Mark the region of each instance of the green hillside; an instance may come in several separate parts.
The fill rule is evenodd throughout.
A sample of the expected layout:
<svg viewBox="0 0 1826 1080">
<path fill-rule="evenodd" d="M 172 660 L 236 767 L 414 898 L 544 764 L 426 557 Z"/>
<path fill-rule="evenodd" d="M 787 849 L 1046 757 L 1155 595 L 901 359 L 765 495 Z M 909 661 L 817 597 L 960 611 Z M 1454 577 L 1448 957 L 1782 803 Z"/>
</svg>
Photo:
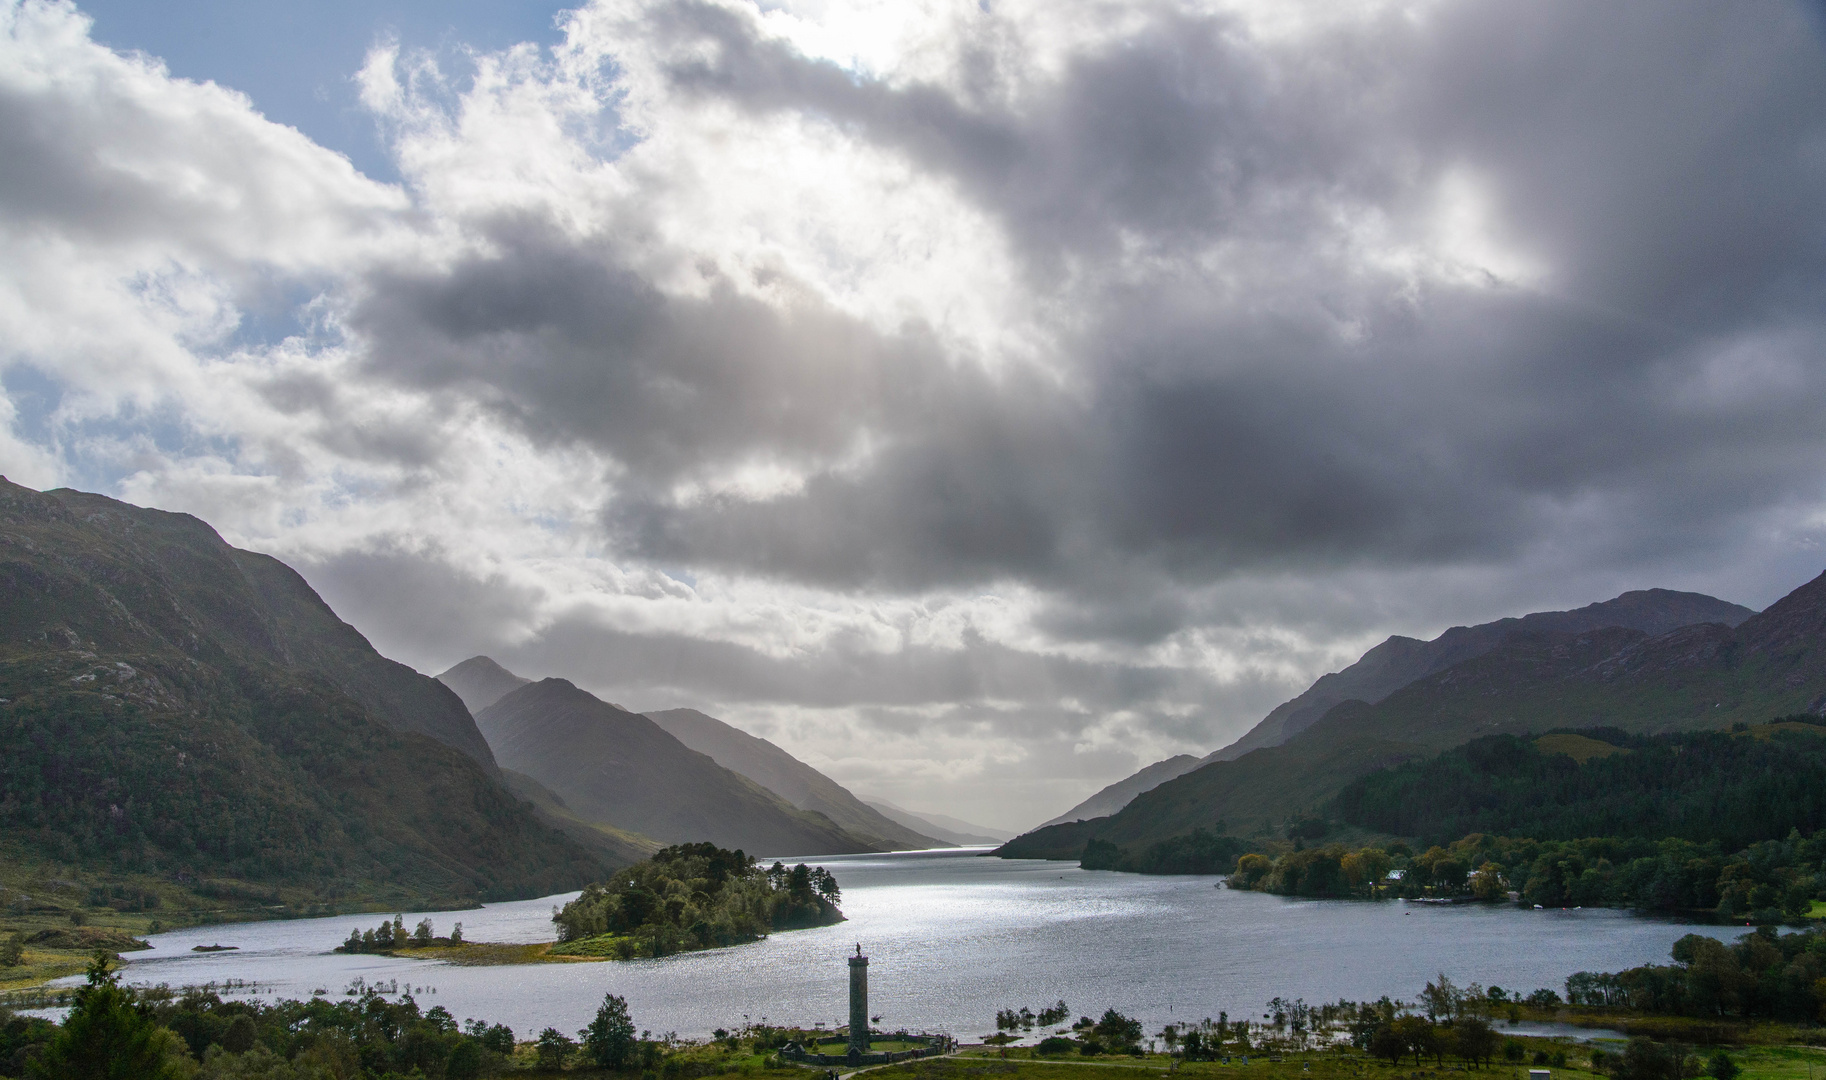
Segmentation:
<svg viewBox="0 0 1826 1080">
<path fill-rule="evenodd" d="M 1732 629 L 1722 624 L 1691 625 L 1656 636 L 1618 627 L 1586 632 L 1517 632 L 1494 649 L 1408 684 L 1375 704 L 1347 700 L 1283 745 L 1258 749 L 1235 760 L 1214 762 L 1143 793 L 1112 817 L 1097 820 L 1081 833 L 1136 852 L 1199 827 L 1244 837 L 1284 836 L 1295 823 L 1318 814 L 1351 781 L 1377 769 L 1437 754 L 1480 737 L 1578 727 L 1612 727 L 1631 734 L 1728 728 L 1734 723 L 1764 723 L 1774 716 L 1821 713 L 1826 707 L 1826 574 Z"/>
<path fill-rule="evenodd" d="M 1826 725 L 1790 722 L 1754 726 L 1738 732 L 1691 732 L 1636 737 L 1613 729 L 1549 735 L 1535 740 L 1506 735 L 1483 737 L 1433 758 L 1371 773 L 1348 784 L 1327 809 L 1331 818 L 1379 832 L 1418 838 L 1423 845 L 1446 844 L 1475 832 L 1555 841 L 1599 836 L 1658 840 L 1672 837 L 1739 850 L 1759 841 L 1783 838 L 1796 829 L 1809 836 L 1826 826 Z M 1568 748 L 1586 754 L 1582 762 L 1564 752 Z"/>
<path fill-rule="evenodd" d="M 77 876 L 169 883 L 188 894 L 259 899 L 270 908 L 363 902 L 436 903 L 536 895 L 579 885 L 625 863 L 605 844 L 588 846 L 554 829 L 497 782 L 498 770 L 461 702 L 441 684 L 379 656 L 289 569 L 267 557 L 235 550 L 199 520 L 74 492 L 37 493 L 0 480 L 0 742 L 0 825 L 12 866 L 66 866 Z"/>
</svg>

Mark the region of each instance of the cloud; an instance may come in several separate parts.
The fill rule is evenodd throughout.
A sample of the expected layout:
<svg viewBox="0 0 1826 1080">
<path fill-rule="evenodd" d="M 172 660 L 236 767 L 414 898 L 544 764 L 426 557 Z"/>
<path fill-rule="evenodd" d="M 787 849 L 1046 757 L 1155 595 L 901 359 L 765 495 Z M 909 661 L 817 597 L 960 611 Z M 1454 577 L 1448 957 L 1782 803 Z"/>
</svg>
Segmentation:
<svg viewBox="0 0 1826 1080">
<path fill-rule="evenodd" d="M 235 93 L 96 46 L 75 8 L 41 1 L 0 5 L 0 354 L 8 395 L 1 465 L 204 515 L 237 541 L 290 559 L 384 649 L 428 670 L 485 650 L 533 674 L 563 674 L 641 708 L 690 703 L 735 718 L 901 804 L 946 803 L 1012 825 L 1042 819 L 1153 756 L 1214 747 L 1389 632 L 1414 633 L 1661 584 L 1763 604 L 1819 570 L 1826 327 L 1826 73 L 1818 30 L 1798 8 L 1704 4 L 1285 3 L 756 5 L 735 0 L 598 0 L 571 13 L 562 46 L 475 54 L 473 79 L 457 83 L 425 55 L 378 48 L 358 79 L 403 180 L 379 185 Z"/>
</svg>

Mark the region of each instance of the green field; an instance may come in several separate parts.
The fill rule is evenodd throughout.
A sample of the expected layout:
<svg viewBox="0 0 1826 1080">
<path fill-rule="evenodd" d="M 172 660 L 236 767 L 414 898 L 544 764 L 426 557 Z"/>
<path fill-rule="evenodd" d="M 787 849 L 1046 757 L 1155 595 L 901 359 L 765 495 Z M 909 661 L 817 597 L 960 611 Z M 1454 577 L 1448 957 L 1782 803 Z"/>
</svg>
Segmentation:
<svg viewBox="0 0 1826 1080">
<path fill-rule="evenodd" d="M 1253 1053 L 1245 1067 L 1238 1056 L 1228 1065 L 1210 1062 L 1179 1062 L 1167 1055 L 1036 1058 L 1030 1048 L 967 1047 L 953 1057 L 920 1060 L 869 1070 L 877 1080 L 980 1080 L 1005 1077 L 1011 1080 L 1087 1080 L 1087 1069 L 1111 1070 L 1137 1078 L 1146 1075 L 1244 1080 L 1376 1080 L 1409 1080 L 1446 1071 L 1486 1075 L 1494 1080 L 1526 1080 L 1529 1068 L 1550 1067 L 1555 1080 L 1606 1080 L 1605 1075 L 1590 1070 L 1590 1051 L 1597 1048 L 1616 1054 L 1621 1044 L 1582 1045 L 1560 1040 L 1520 1038 L 1529 1059 L 1538 1050 L 1567 1052 L 1567 1066 L 1536 1066 L 1503 1060 L 1480 1068 L 1447 1057 L 1443 1066 L 1429 1059 L 1417 1066 L 1411 1057 L 1394 1066 L 1354 1050 L 1327 1050 L 1279 1054 Z M 1826 1049 L 1780 1044 L 1727 1050 L 1743 1071 L 1739 1080 L 1821 1080 L 1826 1077 Z M 1691 1047 L 1703 1064 L 1715 1048 Z"/>
</svg>

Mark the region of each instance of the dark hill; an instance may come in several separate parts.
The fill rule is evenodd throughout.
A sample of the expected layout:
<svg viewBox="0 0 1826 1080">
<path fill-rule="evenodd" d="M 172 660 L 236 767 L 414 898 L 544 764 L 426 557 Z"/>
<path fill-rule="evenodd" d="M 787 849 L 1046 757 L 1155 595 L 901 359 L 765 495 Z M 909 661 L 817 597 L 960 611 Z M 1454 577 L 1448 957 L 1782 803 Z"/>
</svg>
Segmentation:
<svg viewBox="0 0 1826 1080">
<path fill-rule="evenodd" d="M 749 734 L 715 718 L 693 709 L 674 709 L 645 714 L 689 748 L 708 755 L 724 767 L 747 777 L 800 809 L 823 814 L 853 836 L 883 850 L 908 850 L 955 846 L 889 819 L 828 777 L 767 740 Z"/>
<path fill-rule="evenodd" d="M 1772 717 L 1826 709 L 1826 575 L 1734 627 L 1718 623 L 1685 626 L 1660 634 L 1615 627 L 1577 633 L 1528 627 L 1514 629 L 1496 647 L 1412 682 L 1375 703 L 1344 701 L 1286 743 L 1257 749 L 1234 760 L 1213 762 L 1144 793 L 1093 829 L 1095 836 L 1127 848 L 1222 825 L 1237 836 L 1279 834 L 1294 820 L 1317 812 L 1350 781 L 1376 769 L 1430 756 L 1482 736 L 1544 731 L 1565 727 L 1614 727 L 1633 734 L 1726 728 L 1735 722 L 1764 723 Z"/>
<path fill-rule="evenodd" d="M 202 521 L 73 491 L 36 492 L 0 480 L 0 741 L 0 830 L 27 850 L 88 868 L 161 874 L 186 882 L 210 876 L 288 885 L 322 899 L 383 896 L 438 902 L 460 897 L 529 896 L 575 886 L 620 863 L 553 830 L 496 782 L 493 758 L 460 700 L 441 684 L 380 656 L 294 573 L 268 556 L 233 549 Z"/>
<path fill-rule="evenodd" d="M 845 853 L 880 849 L 851 835 L 822 815 L 797 809 L 773 793 L 686 746 L 647 717 L 618 708 L 561 679 L 547 679 L 513 691 L 479 714 L 476 720 L 504 767 L 526 774 L 558 795 L 574 814 L 671 843 L 704 841 L 753 853 L 782 856 Z"/>
</svg>

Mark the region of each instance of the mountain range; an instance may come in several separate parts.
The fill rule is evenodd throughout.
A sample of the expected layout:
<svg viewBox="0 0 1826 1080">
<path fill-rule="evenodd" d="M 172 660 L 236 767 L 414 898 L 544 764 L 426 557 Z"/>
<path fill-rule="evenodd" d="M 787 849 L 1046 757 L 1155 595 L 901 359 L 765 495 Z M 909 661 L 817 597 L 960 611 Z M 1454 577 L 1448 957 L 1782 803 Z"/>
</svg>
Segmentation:
<svg viewBox="0 0 1826 1080">
<path fill-rule="evenodd" d="M 882 814 L 900 822 L 910 828 L 915 828 L 940 838 L 949 844 L 963 846 L 977 846 L 1000 843 L 1010 837 L 1009 833 L 939 813 L 911 811 L 880 799 L 872 799 L 867 803 Z"/>
<path fill-rule="evenodd" d="M 841 786 L 773 744 L 693 709 L 672 709 L 639 715 L 574 688 L 517 698 L 507 714 L 492 711 L 495 705 L 533 683 L 486 656 L 475 656 L 436 676 L 469 706 L 510 771 L 548 790 L 565 810 L 591 823 L 614 823 L 668 842 L 705 838 L 759 852 L 811 854 L 949 847 L 947 842 L 919 832 L 871 808 Z M 707 771 L 703 757 L 719 768 Z"/>
<path fill-rule="evenodd" d="M 709 756 L 720 765 L 750 779 L 802 810 L 820 813 L 850 834 L 879 850 L 911 850 L 953 846 L 952 842 L 920 831 L 864 802 L 845 788 L 772 743 L 691 708 L 650 712 L 647 716 L 690 749 Z"/>
<path fill-rule="evenodd" d="M 1684 626 L 1714 622 L 1733 628 L 1754 614 L 1750 609 L 1703 594 L 1652 589 L 1626 592 L 1613 599 L 1572 610 L 1541 612 L 1470 626 L 1453 627 L 1427 642 L 1399 635 L 1387 638 L 1345 669 L 1321 677 L 1304 692 L 1277 707 L 1239 739 L 1200 758 L 1182 754 L 1155 763 L 1097 793 L 1040 827 L 1113 815 L 1141 793 L 1212 762 L 1235 760 L 1256 749 L 1281 745 L 1321 719 L 1333 707 L 1352 700 L 1374 704 L 1415 681 L 1491 652 L 1514 634 L 1537 632 L 1575 633 L 1617 626 L 1656 636 Z"/>
<path fill-rule="evenodd" d="M 1008 844 L 1004 853 L 1070 857 L 1091 838 L 1127 847 L 1151 845 L 1200 827 L 1245 836 L 1279 835 L 1290 824 L 1316 814 L 1350 780 L 1383 766 L 1427 757 L 1481 736 L 1602 725 L 1639 733 L 1728 727 L 1735 722 L 1763 722 L 1774 716 L 1826 711 L 1826 581 L 1824 574 L 1759 613 L 1737 618 L 1742 609 L 1706 598 L 1655 590 L 1547 618 L 1509 620 L 1495 633 L 1441 635 L 1428 651 L 1400 646 L 1357 676 L 1374 693 L 1394 678 L 1419 670 L 1423 673 L 1372 701 L 1353 698 L 1334 702 L 1312 721 L 1288 708 L 1279 721 L 1298 715 L 1304 726 L 1276 742 L 1208 762 L 1137 795 L 1119 811 L 1105 817 L 1044 827 Z M 1717 611 L 1712 621 L 1668 627 L 1669 622 Z M 1591 626 L 1591 622 L 1633 620 L 1638 626 Z M 1379 685 L 1369 674 L 1396 669 Z"/>
<path fill-rule="evenodd" d="M 638 722 L 646 719 L 686 749 L 703 755 L 794 808 L 822 818 L 844 831 L 843 851 L 884 852 L 1003 842 L 1009 835 L 939 815 L 917 813 L 877 800 L 865 800 L 773 744 L 695 709 L 665 709 L 634 718 L 628 709 L 603 702 L 621 717 L 598 711 L 593 726 L 602 745 L 604 775 L 616 775 L 614 746 L 636 728 L 646 760 L 679 760 L 679 752 Z M 523 708 L 511 730 L 516 746 L 506 752 L 496 740 L 508 736 L 488 710 L 532 682 L 485 656 L 473 656 L 437 677 L 467 703 L 498 752 L 509 776 L 543 783 L 567 810 L 590 808 L 582 817 L 596 821 L 634 822 L 650 811 L 625 805 L 610 809 L 595 792 L 605 782 L 580 776 L 574 747 L 550 730 L 551 721 Z M 814 826 L 812 832 L 799 834 L 792 852 L 823 853 L 834 839 Z M 641 829 L 659 838 L 670 825 Z M 676 788 L 668 788 L 667 799 L 676 799 Z M 565 730 L 579 736 L 573 724 Z"/>
<path fill-rule="evenodd" d="M 706 841 L 763 855 L 812 855 L 878 850 L 866 841 L 850 835 L 823 814 L 801 810 L 749 778 L 721 766 L 708 755 L 691 750 L 649 718 L 605 702 L 564 679 L 550 678 L 519 687 L 477 713 L 476 722 L 504 767 L 529 776 L 561 798 L 565 805 L 585 820 L 608 823 L 668 843 Z"/>
<path fill-rule="evenodd" d="M 195 886 L 212 880 L 280 885 L 312 902 L 364 896 L 422 902 L 538 895 L 583 884 L 630 860 L 612 840 L 571 836 L 505 787 L 494 756 L 461 700 L 444 685 L 377 654 L 361 634 L 340 620 L 293 570 L 269 556 L 233 548 L 201 520 L 68 490 L 37 492 L 0 479 L 0 741 L 0 831 L 14 857 L 150 875 Z"/>
</svg>

